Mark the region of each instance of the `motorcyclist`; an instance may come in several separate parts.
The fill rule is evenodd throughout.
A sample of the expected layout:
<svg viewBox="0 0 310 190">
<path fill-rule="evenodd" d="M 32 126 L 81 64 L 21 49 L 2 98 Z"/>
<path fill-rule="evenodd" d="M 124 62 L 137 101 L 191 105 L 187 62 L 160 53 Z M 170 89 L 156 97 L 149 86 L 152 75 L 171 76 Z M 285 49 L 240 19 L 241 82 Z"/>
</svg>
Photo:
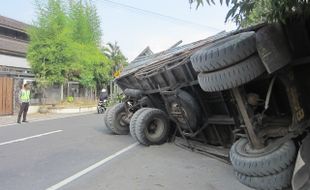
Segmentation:
<svg viewBox="0 0 310 190">
<path fill-rule="evenodd" d="M 105 100 L 108 98 L 108 94 L 106 89 L 103 88 L 101 91 L 99 99 L 99 101 L 105 102 L 103 101 Z"/>
</svg>

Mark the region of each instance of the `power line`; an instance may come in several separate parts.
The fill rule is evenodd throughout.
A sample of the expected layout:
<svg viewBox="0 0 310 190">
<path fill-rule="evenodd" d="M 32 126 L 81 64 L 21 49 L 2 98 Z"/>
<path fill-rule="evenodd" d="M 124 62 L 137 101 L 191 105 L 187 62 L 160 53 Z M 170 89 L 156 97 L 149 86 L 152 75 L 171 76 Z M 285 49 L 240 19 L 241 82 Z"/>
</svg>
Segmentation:
<svg viewBox="0 0 310 190">
<path fill-rule="evenodd" d="M 222 30 L 214 27 L 201 24 L 197 23 L 187 20 L 185 20 L 178 18 L 166 15 L 156 12 L 139 8 L 125 4 L 112 1 L 113 0 L 100 0 L 103 2 L 110 3 L 108 4 L 113 5 L 117 7 L 126 8 L 126 9 L 136 13 L 139 14 L 150 15 L 165 19 L 172 21 L 195 26 L 202 28 L 206 28 L 210 29 L 214 31 L 220 31 Z"/>
</svg>

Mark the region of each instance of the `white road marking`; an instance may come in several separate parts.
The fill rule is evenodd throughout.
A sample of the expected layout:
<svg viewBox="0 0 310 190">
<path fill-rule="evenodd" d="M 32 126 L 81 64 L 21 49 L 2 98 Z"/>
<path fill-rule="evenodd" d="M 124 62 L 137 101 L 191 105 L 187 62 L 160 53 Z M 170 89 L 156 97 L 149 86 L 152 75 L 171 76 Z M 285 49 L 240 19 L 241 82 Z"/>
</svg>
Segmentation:
<svg viewBox="0 0 310 190">
<path fill-rule="evenodd" d="M 95 169 L 111 160 L 128 151 L 138 145 L 140 143 L 135 143 L 121 150 L 106 158 L 96 163 L 81 171 L 75 174 L 70 177 L 69 177 L 58 183 L 46 189 L 47 190 L 56 190 L 79 178 L 80 177 L 90 172 Z"/>
<path fill-rule="evenodd" d="M 55 130 L 57 131 L 53 131 L 45 133 L 32 136 L 18 139 L 4 142 L 0 143 L 0 146 L 14 143 L 25 141 L 31 139 L 40 137 L 56 133 L 64 131 L 62 130 Z"/>
</svg>

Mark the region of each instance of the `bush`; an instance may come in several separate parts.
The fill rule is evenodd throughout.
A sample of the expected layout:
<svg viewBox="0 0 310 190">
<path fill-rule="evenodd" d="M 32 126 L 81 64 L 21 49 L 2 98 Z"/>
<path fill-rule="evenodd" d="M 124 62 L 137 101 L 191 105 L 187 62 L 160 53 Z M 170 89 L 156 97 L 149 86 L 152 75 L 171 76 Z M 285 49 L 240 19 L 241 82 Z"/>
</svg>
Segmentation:
<svg viewBox="0 0 310 190">
<path fill-rule="evenodd" d="M 70 96 L 67 97 L 67 102 L 69 103 L 73 103 L 74 99 L 74 97 Z"/>
<path fill-rule="evenodd" d="M 117 94 L 113 96 L 109 97 L 107 104 L 108 107 L 112 106 L 118 103 L 122 102 L 122 101 L 125 97 L 123 93 L 119 93 L 121 94 Z"/>
</svg>

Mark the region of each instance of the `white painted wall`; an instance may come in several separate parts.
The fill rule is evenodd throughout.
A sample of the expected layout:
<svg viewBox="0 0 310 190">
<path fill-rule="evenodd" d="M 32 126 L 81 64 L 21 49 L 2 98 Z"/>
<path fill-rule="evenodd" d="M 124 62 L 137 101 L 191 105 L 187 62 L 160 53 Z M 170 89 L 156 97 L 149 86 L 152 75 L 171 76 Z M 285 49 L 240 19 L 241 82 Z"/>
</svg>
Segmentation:
<svg viewBox="0 0 310 190">
<path fill-rule="evenodd" d="M 30 68 L 30 64 L 27 62 L 26 58 L 19 57 L 6 55 L 0 54 L 0 65 L 3 65 L 12 67 L 25 68 L 29 69 Z"/>
</svg>

